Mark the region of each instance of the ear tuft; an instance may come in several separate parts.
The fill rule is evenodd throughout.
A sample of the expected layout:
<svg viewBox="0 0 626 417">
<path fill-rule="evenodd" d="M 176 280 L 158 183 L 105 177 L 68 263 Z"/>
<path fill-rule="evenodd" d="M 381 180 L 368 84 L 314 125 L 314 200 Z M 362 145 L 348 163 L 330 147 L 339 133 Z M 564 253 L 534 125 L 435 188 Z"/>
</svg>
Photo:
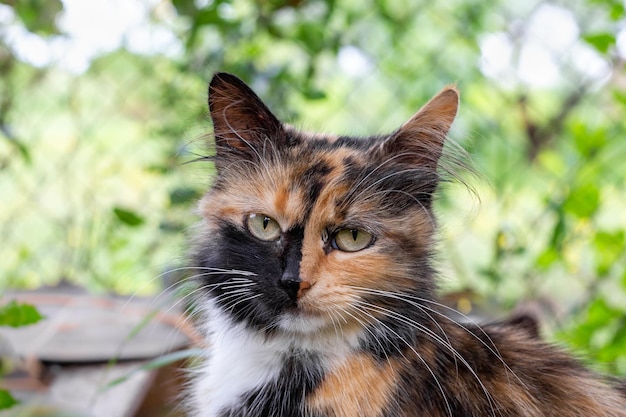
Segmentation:
<svg viewBox="0 0 626 417">
<path fill-rule="evenodd" d="M 235 153 L 241 157 L 251 157 L 256 154 L 255 149 L 259 149 L 267 139 L 271 140 L 279 135 L 282 130 L 282 125 L 262 101 L 244 82 L 234 75 L 226 73 L 216 73 L 210 82 L 208 103 L 213 124 L 218 158 Z"/>
<path fill-rule="evenodd" d="M 410 119 L 399 128 L 383 145 L 383 150 L 387 157 L 393 156 L 400 161 L 415 165 L 420 165 L 429 170 L 436 170 L 438 161 L 441 155 L 445 140 L 457 113 L 459 102 L 459 94 L 455 87 L 448 86 L 435 96 Z"/>
</svg>

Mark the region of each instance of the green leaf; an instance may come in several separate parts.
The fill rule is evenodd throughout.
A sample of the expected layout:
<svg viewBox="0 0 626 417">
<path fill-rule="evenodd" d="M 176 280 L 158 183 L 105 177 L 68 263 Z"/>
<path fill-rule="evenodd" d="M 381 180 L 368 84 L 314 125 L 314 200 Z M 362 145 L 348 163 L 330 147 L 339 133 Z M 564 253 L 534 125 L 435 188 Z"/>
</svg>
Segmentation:
<svg viewBox="0 0 626 417">
<path fill-rule="evenodd" d="M 536 262 L 537 267 L 543 270 L 548 269 L 554 263 L 559 260 L 560 256 L 559 252 L 552 247 L 548 247 L 537 257 Z"/>
<path fill-rule="evenodd" d="M 567 212 L 574 215 L 579 218 L 590 218 L 597 210 L 600 203 L 600 192 L 597 186 L 591 183 L 587 183 L 579 186 L 572 189 L 563 205 L 563 209 Z"/>
<path fill-rule="evenodd" d="M 598 152 L 603 147 L 607 145 L 608 139 L 606 128 L 592 129 L 582 123 L 578 123 L 573 130 L 576 148 L 581 155 L 588 158 Z"/>
<path fill-rule="evenodd" d="M 588 0 L 589 4 L 593 6 L 599 5 L 607 9 L 609 13 L 609 17 L 614 21 L 620 20 L 623 16 L 624 18 L 625 7 L 622 0 Z"/>
<path fill-rule="evenodd" d="M 564 206 L 556 206 L 557 217 L 557 221 L 554 227 L 550 241 L 550 247 L 554 250 L 558 252 L 562 249 L 563 244 L 566 234 L 566 223 L 564 213 Z"/>
<path fill-rule="evenodd" d="M 31 32 L 46 35 L 56 34 L 59 33 L 56 23 L 58 14 L 63 8 L 63 3 L 59 0 L 19 0 L 14 3 L 14 8 L 17 15 L 23 23 L 26 28 Z"/>
<path fill-rule="evenodd" d="M 583 36 L 583 39 L 601 53 L 606 54 L 612 46 L 616 43 L 616 39 L 614 35 L 606 32 L 590 34 Z"/>
<path fill-rule="evenodd" d="M 172 0 L 172 4 L 176 10 L 179 15 L 188 15 L 195 14 L 198 10 L 193 0 Z"/>
<path fill-rule="evenodd" d="M 296 36 L 297 38 L 310 53 L 318 53 L 323 48 L 326 34 L 324 26 L 316 22 L 304 21 L 298 26 L 298 30 Z"/>
<path fill-rule="evenodd" d="M 186 187 L 175 188 L 172 192 L 171 190 L 169 197 L 171 205 L 181 205 L 189 203 L 198 200 L 201 194 L 197 189 Z"/>
<path fill-rule="evenodd" d="M 616 3 L 612 5 L 610 12 L 610 16 L 612 20 L 617 21 L 621 19 L 625 16 L 626 8 L 623 3 L 617 3 L 616 1 Z"/>
<path fill-rule="evenodd" d="M 624 105 L 626 105 L 626 93 L 623 92 L 619 90 L 613 90 L 611 92 L 614 98 L 619 102 Z"/>
<path fill-rule="evenodd" d="M 138 226 L 144 223 L 144 219 L 139 215 L 135 212 L 130 210 L 118 207 L 114 207 L 113 211 L 117 219 L 123 223 L 129 226 L 134 227 Z"/>
<path fill-rule="evenodd" d="M 6 390 L 0 389 L 0 410 L 5 410 L 10 408 L 18 404 L 20 403 L 11 395 L 11 393 Z"/>
<path fill-rule="evenodd" d="M 306 98 L 310 100 L 318 100 L 325 99 L 326 95 L 324 91 L 320 89 L 312 88 L 312 87 L 304 90 L 303 92 Z"/>
<path fill-rule="evenodd" d="M 593 241 L 597 263 L 596 268 L 598 275 L 603 276 L 607 274 L 613 266 L 624 253 L 625 247 L 625 234 L 623 230 L 619 230 L 614 232 L 599 231 L 594 237 Z"/>
<path fill-rule="evenodd" d="M 588 309 L 587 323 L 592 325 L 596 328 L 604 327 L 608 323 L 615 317 L 617 313 L 614 309 L 610 308 L 604 299 L 598 298 L 592 303 Z"/>
<path fill-rule="evenodd" d="M 36 323 L 43 319 L 43 317 L 33 305 L 18 303 L 17 301 L 13 300 L 0 308 L 0 326 L 21 327 Z"/>
</svg>

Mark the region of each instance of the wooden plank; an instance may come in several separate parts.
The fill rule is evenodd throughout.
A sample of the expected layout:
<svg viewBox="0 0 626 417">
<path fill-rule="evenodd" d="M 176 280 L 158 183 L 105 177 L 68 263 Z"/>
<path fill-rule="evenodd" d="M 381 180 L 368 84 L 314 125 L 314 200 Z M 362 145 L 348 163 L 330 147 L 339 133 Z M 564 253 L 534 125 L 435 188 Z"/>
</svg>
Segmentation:
<svg viewBox="0 0 626 417">
<path fill-rule="evenodd" d="M 150 415 L 166 409 L 168 398 L 180 395 L 182 383 L 173 369 L 181 363 L 161 369 L 149 371 L 136 369 L 151 359 L 189 346 L 197 337 L 180 311 L 175 301 L 148 299 L 124 299 L 112 296 L 95 296 L 80 292 L 66 292 L 53 290 L 7 294 L 0 297 L 0 305 L 12 299 L 35 305 L 46 318 L 39 323 L 21 328 L 0 328 L 0 338 L 8 342 L 10 355 L 18 366 L 18 372 L 0 383 L 3 388 L 7 388 L 24 404 L 0 413 L 0 417 L 46 415 L 88 417 L 132 417 L 140 407 L 151 410 Z M 134 371 L 127 380 L 106 389 L 108 383 L 128 374 Z M 169 381 L 159 381 L 159 387 L 153 386 L 154 380 L 166 370 Z M 176 416 L 175 404 L 168 417 Z M 114 359 L 114 364 L 108 365 Z"/>
<path fill-rule="evenodd" d="M 16 329 L 4 327 L 0 328 L 0 335 L 8 339 L 16 352 L 22 357 L 34 357 L 44 362 L 57 363 L 106 362 L 113 358 L 120 360 L 136 360 L 156 357 L 188 346 L 191 339 L 176 327 L 185 325 L 185 319 L 168 303 L 166 308 L 150 302 L 138 300 L 127 300 L 101 296 L 27 293 L 19 293 L 3 297 L 0 304 L 12 299 L 36 305 L 46 319 L 37 324 Z"/>
<path fill-rule="evenodd" d="M 129 362 L 112 366 L 104 365 L 76 366 L 57 366 L 50 369 L 53 374 L 52 381 L 47 390 L 34 392 L 30 391 L 13 391 L 14 395 L 25 404 L 0 413 L 0 417 L 39 415 L 44 411 L 51 412 L 56 412 L 64 416 L 115 417 L 129 417 L 134 416 L 136 411 L 142 403 L 145 395 L 158 371 L 140 371 L 132 373 L 127 380 L 117 385 L 105 389 L 110 382 L 127 375 L 140 366 L 142 362 Z"/>
</svg>

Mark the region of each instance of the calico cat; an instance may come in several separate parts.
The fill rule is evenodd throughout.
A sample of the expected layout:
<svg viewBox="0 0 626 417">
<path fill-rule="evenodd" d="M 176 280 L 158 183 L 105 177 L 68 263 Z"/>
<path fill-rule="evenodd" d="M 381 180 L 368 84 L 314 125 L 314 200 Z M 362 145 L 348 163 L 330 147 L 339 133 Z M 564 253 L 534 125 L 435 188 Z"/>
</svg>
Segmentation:
<svg viewBox="0 0 626 417">
<path fill-rule="evenodd" d="M 626 416 L 626 390 L 621 382 L 591 372 L 557 348 L 540 341 L 530 321 L 522 319 L 479 326 L 454 322 L 437 299 L 434 267 L 432 261 L 435 226 L 431 203 L 439 182 L 438 165 L 444 141 L 457 112 L 458 94 L 454 87 L 444 89 L 395 132 L 388 135 L 360 138 L 303 133 L 279 121 L 247 85 L 231 74 L 217 73 L 209 85 L 209 107 L 214 126 L 216 175 L 212 186 L 199 204 L 202 226 L 193 256 L 197 274 L 201 327 L 207 339 L 208 355 L 192 383 L 190 415 L 198 417 L 274 416 L 279 417 L 548 416 Z"/>
</svg>

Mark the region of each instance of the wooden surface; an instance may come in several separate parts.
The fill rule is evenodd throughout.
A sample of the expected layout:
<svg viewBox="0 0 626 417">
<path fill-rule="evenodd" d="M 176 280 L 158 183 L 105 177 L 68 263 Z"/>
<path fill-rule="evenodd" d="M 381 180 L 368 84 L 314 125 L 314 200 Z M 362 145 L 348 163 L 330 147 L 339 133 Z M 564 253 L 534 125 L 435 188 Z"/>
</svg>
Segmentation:
<svg viewBox="0 0 626 417">
<path fill-rule="evenodd" d="M 23 357 L 35 357 L 44 362 L 56 363 L 103 362 L 115 358 L 119 360 L 134 360 L 150 358 L 179 349 L 189 344 L 189 337 L 178 329 L 178 325 L 185 325 L 185 321 L 170 301 L 164 306 L 148 300 L 131 300 L 112 298 L 104 296 L 57 294 L 42 293 L 18 293 L 0 298 L 0 305 L 12 299 L 35 305 L 46 318 L 37 324 L 15 329 L 0 326 L 0 335 L 8 339 L 16 352 Z"/>
<path fill-rule="evenodd" d="M 53 368 L 52 382 L 47 388 L 34 391 L 11 391 L 24 404 L 0 414 L 0 417 L 22 415 L 61 415 L 65 417 L 75 416 L 104 417 L 129 417 L 134 416 L 141 403 L 155 376 L 156 372 L 143 371 L 131 373 L 142 364 L 138 362 L 129 362 L 113 366 L 101 365 L 80 366 L 74 365 L 60 366 Z M 116 379 L 130 374 L 129 378 L 120 384 L 107 388 L 107 384 Z"/>
<path fill-rule="evenodd" d="M 0 413 L 0 417 L 18 416 L 109 417 L 156 416 L 159 409 L 175 409 L 176 404 L 166 404 L 180 394 L 182 383 L 177 371 L 171 366 L 155 370 L 141 370 L 140 366 L 159 356 L 188 347 L 195 336 L 174 301 L 147 299 L 124 299 L 108 296 L 97 296 L 74 292 L 43 291 L 39 292 L 7 294 L 0 298 L 0 305 L 13 299 L 35 305 L 46 318 L 35 325 L 15 329 L 0 327 L 0 338 L 4 341 L 0 354 L 14 362 L 16 372 L 0 381 L 0 386 L 10 390 L 16 398 L 22 401 L 22 405 Z M 127 377 L 123 382 L 111 386 L 110 382 L 122 377 Z M 146 415 L 146 400 L 149 396 L 151 411 Z M 169 417 L 177 414 L 167 411 Z"/>
</svg>

